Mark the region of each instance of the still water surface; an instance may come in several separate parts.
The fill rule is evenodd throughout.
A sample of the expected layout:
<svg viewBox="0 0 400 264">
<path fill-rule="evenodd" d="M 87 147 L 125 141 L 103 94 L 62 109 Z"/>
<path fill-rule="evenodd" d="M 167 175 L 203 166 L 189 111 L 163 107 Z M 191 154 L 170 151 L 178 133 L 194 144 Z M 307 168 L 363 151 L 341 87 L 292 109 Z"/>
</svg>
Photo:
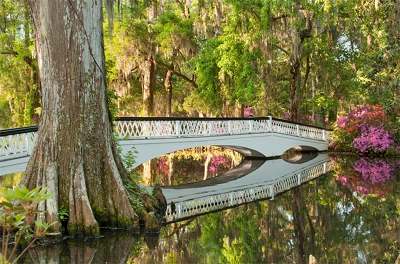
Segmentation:
<svg viewBox="0 0 400 264">
<path fill-rule="evenodd" d="M 400 254 L 400 160 L 330 157 L 332 170 L 314 180 L 276 196 L 273 200 L 256 201 L 233 208 L 211 213 L 168 225 L 162 228 L 159 234 L 147 235 L 133 235 L 122 232 L 104 232 L 104 237 L 99 239 L 77 240 L 70 239 L 60 244 L 32 249 L 27 254 L 22 263 L 307 263 L 315 258 L 316 263 L 394 263 Z M 142 181 L 148 184 L 159 183 L 163 185 L 179 185 L 220 176 L 242 163 L 241 158 L 231 153 L 213 153 L 212 157 L 202 156 L 171 157 L 154 160 L 145 171 Z M 3 185 L 12 185 L 16 177 L 5 177 L 1 180 Z M 301 163 L 302 159 L 295 158 L 293 162 Z M 260 166 L 259 169 L 267 170 L 269 166 Z"/>
</svg>

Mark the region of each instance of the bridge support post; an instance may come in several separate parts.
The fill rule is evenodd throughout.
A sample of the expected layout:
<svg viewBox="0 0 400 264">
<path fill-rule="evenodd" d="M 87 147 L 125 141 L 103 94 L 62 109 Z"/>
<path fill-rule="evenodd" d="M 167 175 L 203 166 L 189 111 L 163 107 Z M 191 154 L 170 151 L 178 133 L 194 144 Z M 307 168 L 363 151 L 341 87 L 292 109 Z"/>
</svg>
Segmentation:
<svg viewBox="0 0 400 264">
<path fill-rule="evenodd" d="M 296 135 L 299 136 L 300 136 L 300 134 L 299 125 L 296 125 Z"/>
<path fill-rule="evenodd" d="M 268 116 L 268 128 L 271 133 L 273 131 L 272 126 L 272 116 Z"/>
<path fill-rule="evenodd" d="M 29 134 L 25 134 L 24 137 L 25 142 L 25 146 L 28 156 L 31 152 L 31 146 L 29 138 Z"/>
<path fill-rule="evenodd" d="M 269 185 L 269 189 L 271 196 L 271 200 L 274 200 L 274 187 L 272 184 L 270 187 Z"/>
<path fill-rule="evenodd" d="M 326 134 L 325 130 L 322 130 L 322 139 L 325 140 L 326 138 Z"/>
<path fill-rule="evenodd" d="M 297 174 L 297 182 L 299 186 L 301 183 L 301 174 Z"/>
<path fill-rule="evenodd" d="M 247 121 L 249 122 L 249 133 L 252 133 L 253 131 L 253 121 L 251 120 Z"/>
<path fill-rule="evenodd" d="M 180 125 L 180 121 L 175 121 L 175 131 L 176 137 L 180 137 L 180 130 L 181 132 Z"/>
</svg>

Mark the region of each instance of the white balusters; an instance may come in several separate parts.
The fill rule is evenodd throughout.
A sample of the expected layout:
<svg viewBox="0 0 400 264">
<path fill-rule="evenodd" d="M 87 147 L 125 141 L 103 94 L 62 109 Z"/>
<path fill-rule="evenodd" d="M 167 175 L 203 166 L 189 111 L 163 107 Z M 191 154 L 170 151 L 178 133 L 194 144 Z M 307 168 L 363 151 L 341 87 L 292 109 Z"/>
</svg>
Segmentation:
<svg viewBox="0 0 400 264">
<path fill-rule="evenodd" d="M 178 120 L 174 119 L 150 120 L 132 120 L 114 121 L 114 127 L 117 137 L 123 139 L 165 138 L 176 137 L 192 137 L 237 135 L 253 133 L 267 133 L 271 132 L 306 138 L 325 141 L 329 141 L 329 132 L 322 129 L 285 122 L 269 117 L 265 119 L 214 119 L 207 119 L 203 120 L 199 119 L 186 119 Z M 24 133 L 5 136 L 0 136 L 0 160 L 11 158 L 19 157 L 30 154 L 33 148 L 34 137 L 36 133 Z"/>
<path fill-rule="evenodd" d="M 121 121 L 116 121 L 115 129 L 118 136 L 122 138 L 149 138 L 172 137 L 189 137 L 212 136 L 233 135 L 255 133 L 265 133 L 272 132 L 300 137 L 326 141 L 330 138 L 328 132 L 322 129 L 290 123 L 273 119 L 269 116 L 267 119 L 231 120 L 208 120 L 172 120 L 171 121 L 165 120 L 153 120 L 149 121 L 143 120 Z"/>
</svg>

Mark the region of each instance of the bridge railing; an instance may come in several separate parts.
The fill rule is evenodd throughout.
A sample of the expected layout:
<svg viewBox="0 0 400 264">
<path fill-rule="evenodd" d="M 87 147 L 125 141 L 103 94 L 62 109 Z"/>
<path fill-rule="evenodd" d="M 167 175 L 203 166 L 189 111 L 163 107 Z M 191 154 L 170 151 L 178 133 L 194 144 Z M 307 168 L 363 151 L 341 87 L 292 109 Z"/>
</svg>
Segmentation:
<svg viewBox="0 0 400 264">
<path fill-rule="evenodd" d="M 0 161 L 10 159 L 22 157 L 30 155 L 35 143 L 36 133 L 36 127 L 28 127 L 24 128 L 9 130 L 4 130 L 0 132 Z"/>
<path fill-rule="evenodd" d="M 213 119 L 209 118 L 201 119 L 171 119 L 139 118 L 121 119 L 115 123 L 115 130 L 118 135 L 123 138 L 151 138 L 174 137 L 188 137 L 211 136 L 219 136 L 249 134 L 264 133 L 272 132 L 312 139 L 326 141 L 330 138 L 328 133 L 325 129 L 312 126 L 303 125 L 280 120 L 268 117 L 266 118 L 236 119 L 221 119 L 217 118 Z"/>
<path fill-rule="evenodd" d="M 268 199 L 272 199 L 277 195 L 318 177 L 330 171 L 332 164 L 330 161 L 326 161 L 326 162 L 301 170 L 293 174 L 288 175 L 271 182 L 250 187 L 235 191 L 222 193 L 213 195 L 209 195 L 184 201 L 174 202 L 172 205 L 171 201 L 167 206 L 165 217 L 166 222 L 173 222 L 189 218 L 195 216 L 232 207 L 258 200 Z"/>
<path fill-rule="evenodd" d="M 322 128 L 294 123 L 269 117 L 263 118 L 232 118 L 228 119 L 224 118 L 189 118 L 185 119 L 173 118 L 118 118 L 114 123 L 114 129 L 118 137 L 134 139 L 149 138 L 184 137 L 190 137 L 221 136 L 251 134 L 264 133 L 272 132 L 324 141 L 329 140 L 329 132 Z M 0 130 L 0 160 L 12 159 L 22 157 L 29 155 L 33 148 L 37 129 L 36 125 L 31 127 L 4 130 Z"/>
</svg>

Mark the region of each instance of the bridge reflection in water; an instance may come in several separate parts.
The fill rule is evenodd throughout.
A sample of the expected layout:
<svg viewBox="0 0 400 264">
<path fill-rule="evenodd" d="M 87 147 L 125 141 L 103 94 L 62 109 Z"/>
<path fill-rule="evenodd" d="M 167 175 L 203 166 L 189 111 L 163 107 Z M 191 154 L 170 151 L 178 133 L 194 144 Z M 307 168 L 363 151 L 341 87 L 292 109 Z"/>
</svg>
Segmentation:
<svg viewBox="0 0 400 264">
<path fill-rule="evenodd" d="M 306 154 L 298 159 L 290 160 L 279 159 L 269 160 L 245 160 L 236 168 L 218 177 L 195 183 L 170 187 L 163 187 L 162 190 L 168 204 L 165 219 L 167 223 L 175 222 L 199 215 L 232 207 L 259 200 L 268 199 L 273 199 L 276 195 L 314 179 L 330 171 L 332 166 L 326 153 L 321 153 L 317 155 Z"/>
</svg>

